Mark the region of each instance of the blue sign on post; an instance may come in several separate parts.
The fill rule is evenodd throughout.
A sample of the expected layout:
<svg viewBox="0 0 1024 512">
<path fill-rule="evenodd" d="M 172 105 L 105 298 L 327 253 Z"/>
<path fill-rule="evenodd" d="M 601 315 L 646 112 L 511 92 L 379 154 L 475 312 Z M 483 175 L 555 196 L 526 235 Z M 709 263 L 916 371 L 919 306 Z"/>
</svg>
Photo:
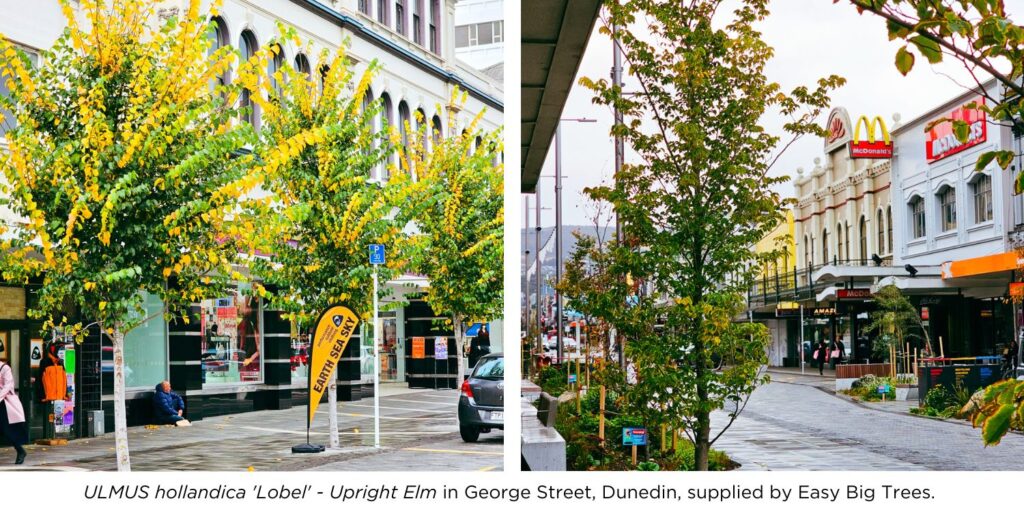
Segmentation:
<svg viewBox="0 0 1024 512">
<path fill-rule="evenodd" d="M 571 384 L 576 383 L 577 377 L 576 379 L 576 374 L 570 374 L 568 378 L 568 383 Z"/>
<path fill-rule="evenodd" d="M 385 264 L 385 246 L 382 244 L 371 244 L 369 247 L 370 251 L 369 256 L 369 260 L 370 264 L 377 265 L 381 265 Z"/>
<path fill-rule="evenodd" d="M 629 427 L 623 427 L 622 434 L 623 446 L 645 446 L 647 443 L 647 434 L 645 428 Z"/>
</svg>

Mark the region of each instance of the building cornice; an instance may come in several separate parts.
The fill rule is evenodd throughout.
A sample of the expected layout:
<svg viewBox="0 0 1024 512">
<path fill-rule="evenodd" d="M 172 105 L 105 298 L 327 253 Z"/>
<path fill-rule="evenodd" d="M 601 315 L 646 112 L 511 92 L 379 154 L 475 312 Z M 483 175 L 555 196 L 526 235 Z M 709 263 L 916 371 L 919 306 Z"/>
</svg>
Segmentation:
<svg viewBox="0 0 1024 512">
<path fill-rule="evenodd" d="M 397 57 L 418 67 L 431 74 L 468 92 L 469 95 L 494 108 L 500 112 L 504 112 L 502 101 L 482 91 L 478 88 L 470 84 L 454 72 L 449 71 L 398 45 L 365 25 L 357 19 L 339 12 L 316 0 L 290 0 L 294 3 L 332 22 L 341 28 L 347 28 L 363 39 Z"/>
</svg>

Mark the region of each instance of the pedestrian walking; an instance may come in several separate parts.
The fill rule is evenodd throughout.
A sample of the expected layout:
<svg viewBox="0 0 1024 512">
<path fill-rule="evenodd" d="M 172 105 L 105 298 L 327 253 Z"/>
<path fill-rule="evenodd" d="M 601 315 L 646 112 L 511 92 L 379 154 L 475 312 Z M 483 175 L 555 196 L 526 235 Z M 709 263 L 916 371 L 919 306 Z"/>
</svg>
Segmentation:
<svg viewBox="0 0 1024 512">
<path fill-rule="evenodd" d="M 827 357 L 827 353 L 828 347 L 823 340 L 819 340 L 816 346 L 814 353 L 814 358 L 817 363 L 819 370 L 819 375 L 823 375 L 823 370 Z"/>
<path fill-rule="evenodd" d="M 14 447 L 17 453 L 15 462 L 17 466 L 23 463 L 27 454 L 23 447 L 28 441 L 27 425 L 24 410 L 19 398 L 15 392 L 13 371 L 6 359 L 0 359 L 0 432 Z"/>
<path fill-rule="evenodd" d="M 846 355 L 846 349 L 845 345 L 842 340 L 842 337 L 837 341 L 838 353 L 838 360 L 837 364 L 841 364 L 845 362 Z"/>
</svg>

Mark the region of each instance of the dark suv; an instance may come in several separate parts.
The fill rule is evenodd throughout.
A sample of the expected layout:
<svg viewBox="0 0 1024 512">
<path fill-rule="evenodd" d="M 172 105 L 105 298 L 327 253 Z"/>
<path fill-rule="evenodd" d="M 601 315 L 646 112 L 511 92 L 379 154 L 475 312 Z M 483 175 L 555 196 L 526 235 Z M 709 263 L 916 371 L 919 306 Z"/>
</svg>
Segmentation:
<svg viewBox="0 0 1024 512">
<path fill-rule="evenodd" d="M 484 356 L 478 361 L 469 378 L 464 381 L 459 398 L 458 413 L 461 438 L 466 442 L 477 442 L 480 434 L 488 432 L 494 428 L 503 430 L 504 424 L 503 396 L 504 390 L 504 361 L 502 352 Z"/>
</svg>

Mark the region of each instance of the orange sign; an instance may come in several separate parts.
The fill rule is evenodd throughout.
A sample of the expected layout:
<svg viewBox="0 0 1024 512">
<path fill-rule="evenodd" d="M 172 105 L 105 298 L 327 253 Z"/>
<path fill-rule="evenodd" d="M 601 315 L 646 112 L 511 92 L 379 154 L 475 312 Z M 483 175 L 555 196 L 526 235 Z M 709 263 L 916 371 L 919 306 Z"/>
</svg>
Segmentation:
<svg viewBox="0 0 1024 512">
<path fill-rule="evenodd" d="M 349 308 L 338 305 L 327 309 L 321 316 L 317 323 L 313 341 L 310 348 L 311 352 L 310 372 L 310 405 L 307 426 L 311 424 L 321 398 L 331 382 L 339 360 L 345 349 L 359 322 L 358 316 Z"/>
<path fill-rule="evenodd" d="M 412 355 L 413 359 L 425 359 L 425 337 L 412 337 Z"/>
<path fill-rule="evenodd" d="M 941 269 L 941 278 L 946 279 L 966 277 L 1002 272 L 1015 269 L 1024 263 L 1015 252 L 1005 252 L 997 254 L 943 263 Z"/>
</svg>

